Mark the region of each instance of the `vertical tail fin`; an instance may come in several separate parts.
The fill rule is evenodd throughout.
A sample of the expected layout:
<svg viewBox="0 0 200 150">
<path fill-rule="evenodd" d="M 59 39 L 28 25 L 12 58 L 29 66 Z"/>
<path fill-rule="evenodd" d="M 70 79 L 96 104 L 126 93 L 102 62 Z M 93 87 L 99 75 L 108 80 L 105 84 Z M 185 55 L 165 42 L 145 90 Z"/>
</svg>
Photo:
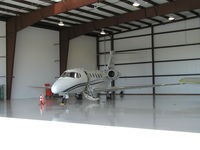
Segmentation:
<svg viewBox="0 0 200 150">
<path fill-rule="evenodd" d="M 114 51 L 110 51 L 109 60 L 108 58 L 107 67 L 108 70 L 114 67 L 113 59 L 114 53 Z"/>
</svg>

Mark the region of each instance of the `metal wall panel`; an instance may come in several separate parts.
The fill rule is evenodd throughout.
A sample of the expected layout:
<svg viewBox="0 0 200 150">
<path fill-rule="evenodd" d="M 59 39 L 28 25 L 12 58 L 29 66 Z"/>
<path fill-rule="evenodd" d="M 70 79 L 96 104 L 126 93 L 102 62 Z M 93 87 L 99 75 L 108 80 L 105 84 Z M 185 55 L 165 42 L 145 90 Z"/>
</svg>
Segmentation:
<svg viewBox="0 0 200 150">
<path fill-rule="evenodd" d="M 155 84 L 170 83 L 177 83 L 181 78 L 186 77 L 200 77 L 200 19 L 195 19 L 153 27 L 155 32 L 153 36 L 149 35 L 151 30 L 150 28 L 118 34 L 114 35 L 114 51 L 126 52 L 128 54 L 116 54 L 114 60 L 116 67 L 121 73 L 122 78 L 116 81 L 116 86 L 132 85 L 145 84 L 152 84 L 152 64 L 153 62 L 151 48 L 152 50 L 152 44 L 154 45 L 155 73 Z M 180 85 L 182 86 L 166 87 L 156 87 L 155 91 L 157 95 L 158 94 L 198 94 L 200 90 L 200 86 L 190 85 Z M 152 89 L 126 90 L 125 93 L 133 94 L 138 93 L 144 93 L 142 94 L 152 93 Z M 105 64 L 105 56 L 101 54 L 100 59 L 100 65 Z M 154 37 L 154 43 L 152 43 L 152 37 Z M 106 60 L 108 59 L 108 55 L 106 55 Z M 103 44 L 103 41 L 99 42 Z"/>
<path fill-rule="evenodd" d="M 6 31 L 5 27 L 6 29 L 5 25 L 6 26 L 5 22 L 0 21 L 0 84 L 6 84 L 6 57 L 5 59 L 6 55 L 6 42 L 5 31 L 6 33 L 5 29 Z"/>
</svg>

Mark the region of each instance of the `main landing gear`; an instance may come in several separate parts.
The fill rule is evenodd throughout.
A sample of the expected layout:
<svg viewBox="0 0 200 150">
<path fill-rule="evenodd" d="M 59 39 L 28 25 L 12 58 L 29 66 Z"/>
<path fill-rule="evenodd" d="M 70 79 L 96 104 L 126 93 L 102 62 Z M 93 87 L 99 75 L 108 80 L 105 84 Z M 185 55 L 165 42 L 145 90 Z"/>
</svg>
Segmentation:
<svg viewBox="0 0 200 150">
<path fill-rule="evenodd" d="M 83 95 L 81 94 L 75 94 L 76 99 L 78 100 L 82 100 L 83 99 Z"/>
<path fill-rule="evenodd" d="M 62 103 L 61 101 L 60 106 L 64 106 L 66 104 L 67 100 L 64 98 L 62 98 Z"/>
<path fill-rule="evenodd" d="M 115 94 L 112 92 L 107 92 L 106 95 L 106 99 L 109 100 L 114 100 L 115 98 Z"/>
<path fill-rule="evenodd" d="M 122 90 L 119 94 L 122 99 L 124 96 L 124 92 Z"/>
<path fill-rule="evenodd" d="M 113 92 L 107 92 L 106 94 L 106 98 L 107 100 L 111 100 L 115 99 L 115 93 Z M 119 94 L 119 95 L 122 99 L 124 96 L 124 92 L 122 90 Z"/>
</svg>

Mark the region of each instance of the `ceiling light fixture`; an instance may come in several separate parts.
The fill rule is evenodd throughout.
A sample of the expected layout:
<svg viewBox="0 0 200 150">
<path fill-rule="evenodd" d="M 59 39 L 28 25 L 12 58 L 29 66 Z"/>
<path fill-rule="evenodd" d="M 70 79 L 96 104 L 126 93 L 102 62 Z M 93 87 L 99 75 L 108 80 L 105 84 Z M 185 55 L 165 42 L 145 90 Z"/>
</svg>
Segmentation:
<svg viewBox="0 0 200 150">
<path fill-rule="evenodd" d="M 105 35 L 106 33 L 103 28 L 100 33 L 101 35 Z"/>
<path fill-rule="evenodd" d="M 175 17 L 171 16 L 167 19 L 170 21 L 176 20 L 175 19 Z"/>
<path fill-rule="evenodd" d="M 137 0 L 133 2 L 135 3 L 131 4 L 136 7 L 139 7 L 141 5 Z"/>
<path fill-rule="evenodd" d="M 59 20 L 61 21 L 57 24 L 60 26 L 64 26 L 64 24 L 62 20 Z"/>
</svg>

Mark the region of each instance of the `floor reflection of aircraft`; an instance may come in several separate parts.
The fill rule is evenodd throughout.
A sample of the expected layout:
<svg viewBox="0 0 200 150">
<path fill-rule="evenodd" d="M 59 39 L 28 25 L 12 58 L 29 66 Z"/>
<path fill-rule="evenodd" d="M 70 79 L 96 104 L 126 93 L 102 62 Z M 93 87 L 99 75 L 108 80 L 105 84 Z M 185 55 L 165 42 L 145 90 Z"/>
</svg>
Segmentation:
<svg viewBox="0 0 200 150">
<path fill-rule="evenodd" d="M 51 89 L 54 94 L 58 94 L 63 97 L 62 105 L 63 103 L 64 105 L 64 99 L 68 99 L 69 98 L 69 94 L 73 94 L 71 93 L 77 94 L 77 97 L 80 98 L 82 97 L 82 93 L 85 98 L 95 101 L 100 99 L 97 96 L 98 93 L 104 91 L 104 92 L 108 92 L 127 89 L 133 89 L 148 88 L 162 86 L 180 85 L 181 83 L 164 84 L 152 85 L 145 85 L 133 86 L 115 87 L 111 87 L 111 81 L 117 80 L 119 77 L 120 73 L 116 70 L 115 70 L 113 65 L 112 64 L 113 52 L 111 52 L 110 55 L 107 66 L 107 68 L 105 71 L 99 70 L 93 71 L 89 71 L 84 69 L 80 69 L 80 68 L 76 69 L 66 70 L 55 82 L 52 86 Z"/>
</svg>

